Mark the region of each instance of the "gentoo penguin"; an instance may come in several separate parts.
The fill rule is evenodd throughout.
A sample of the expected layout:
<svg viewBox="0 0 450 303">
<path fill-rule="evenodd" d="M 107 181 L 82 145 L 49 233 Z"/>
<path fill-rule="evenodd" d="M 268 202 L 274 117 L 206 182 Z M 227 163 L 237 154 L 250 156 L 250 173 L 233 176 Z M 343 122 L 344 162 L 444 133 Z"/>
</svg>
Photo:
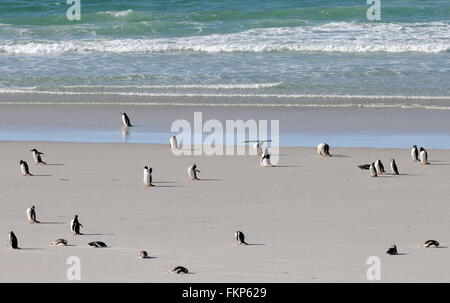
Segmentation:
<svg viewBox="0 0 450 303">
<path fill-rule="evenodd" d="M 40 223 L 40 221 L 37 221 L 36 218 L 35 206 L 33 204 L 33 206 L 27 209 L 27 216 L 29 224 L 38 223 Z"/>
<path fill-rule="evenodd" d="M 358 168 L 365 170 L 369 170 L 371 165 L 372 164 L 363 164 L 361 165 L 357 165 Z"/>
<path fill-rule="evenodd" d="M 427 165 L 430 163 L 427 160 L 428 158 L 426 150 L 422 147 L 420 147 L 419 151 L 419 153 L 420 151 L 419 156 L 420 159 L 421 165 Z"/>
<path fill-rule="evenodd" d="M 332 156 L 329 153 L 329 145 L 326 143 L 322 143 L 317 146 L 317 151 L 319 155 L 323 157 L 330 156 Z"/>
<path fill-rule="evenodd" d="M 391 159 L 391 169 L 394 175 L 399 175 L 399 172 L 396 164 L 395 159 Z"/>
<path fill-rule="evenodd" d="M 123 112 L 121 113 L 122 117 L 122 120 L 125 127 L 130 127 L 132 126 L 130 122 L 130 120 L 128 116 L 125 112 Z"/>
<path fill-rule="evenodd" d="M 176 136 L 172 136 L 169 141 L 170 143 L 170 147 L 172 150 L 176 150 L 178 148 Z"/>
<path fill-rule="evenodd" d="M 378 174 L 379 175 L 380 175 L 385 172 L 384 167 L 381 161 L 381 160 L 378 159 L 375 163 L 375 167 Z"/>
<path fill-rule="evenodd" d="M 68 242 L 67 240 L 61 238 L 59 239 L 58 239 L 54 241 L 51 242 L 51 245 L 54 246 L 66 246 Z"/>
<path fill-rule="evenodd" d="M 188 173 L 190 180 L 199 180 L 196 173 L 199 172 L 200 172 L 197 168 L 196 164 L 194 163 L 193 165 L 188 168 Z"/>
<path fill-rule="evenodd" d="M 152 181 L 152 177 L 151 172 L 152 174 L 152 168 L 148 168 L 147 166 L 144 167 L 143 176 L 143 181 L 147 188 L 153 186 Z"/>
<path fill-rule="evenodd" d="M 23 176 L 30 175 L 28 176 L 33 176 L 29 171 L 28 165 L 25 161 L 21 160 L 19 161 L 20 165 L 21 171 L 23 175 Z"/>
<path fill-rule="evenodd" d="M 411 155 L 414 162 L 417 162 L 418 160 L 418 150 L 416 145 L 413 145 L 412 149 L 411 150 Z"/>
<path fill-rule="evenodd" d="M 46 164 L 46 163 L 42 161 L 41 156 L 44 153 L 40 152 L 34 148 L 35 149 L 29 150 L 31 151 L 36 165 L 40 164 L 43 165 L 41 164 Z"/>
<path fill-rule="evenodd" d="M 10 231 L 9 234 L 9 239 L 10 245 L 12 249 L 21 249 L 18 246 L 18 242 L 17 238 L 13 232 L 14 231 Z"/>
<path fill-rule="evenodd" d="M 173 268 L 171 272 L 175 274 L 185 273 L 185 274 L 189 273 L 188 269 L 182 266 L 175 266 L 177 267 Z"/>
<path fill-rule="evenodd" d="M 267 147 L 266 147 L 262 155 L 261 160 L 261 166 L 266 167 L 270 167 L 272 166 L 270 162 L 270 154 Z"/>
<path fill-rule="evenodd" d="M 370 175 L 373 177 L 377 177 L 377 171 L 375 167 L 375 163 L 372 163 L 369 168 L 370 172 Z"/>
<path fill-rule="evenodd" d="M 249 244 L 245 242 L 245 238 L 244 234 L 240 231 L 236 231 L 235 233 L 235 237 L 237 242 L 237 245 L 247 245 Z"/>
<path fill-rule="evenodd" d="M 83 233 L 80 233 L 80 227 L 84 227 L 83 226 L 78 220 L 78 215 L 75 215 L 74 219 L 72 220 L 70 224 L 73 235 L 79 235 Z"/>
<path fill-rule="evenodd" d="M 254 145 L 253 147 L 255 151 L 257 156 L 261 156 L 262 154 L 262 145 L 266 142 L 264 141 L 257 141 Z"/>
<path fill-rule="evenodd" d="M 147 258 L 148 257 L 148 253 L 145 251 L 140 251 L 139 254 L 139 258 L 144 259 L 142 258 Z"/>
<path fill-rule="evenodd" d="M 390 255 L 397 255 L 398 253 L 396 245 L 392 245 L 387 251 L 386 253 Z"/>
<path fill-rule="evenodd" d="M 88 245 L 93 247 L 100 248 L 107 247 L 107 246 L 104 242 L 98 241 L 92 241 L 94 242 L 89 242 Z"/>
<path fill-rule="evenodd" d="M 423 247 L 427 247 L 428 248 L 432 247 L 435 248 L 440 246 L 438 245 L 440 245 L 438 241 L 434 240 L 428 240 L 424 243 Z"/>
</svg>

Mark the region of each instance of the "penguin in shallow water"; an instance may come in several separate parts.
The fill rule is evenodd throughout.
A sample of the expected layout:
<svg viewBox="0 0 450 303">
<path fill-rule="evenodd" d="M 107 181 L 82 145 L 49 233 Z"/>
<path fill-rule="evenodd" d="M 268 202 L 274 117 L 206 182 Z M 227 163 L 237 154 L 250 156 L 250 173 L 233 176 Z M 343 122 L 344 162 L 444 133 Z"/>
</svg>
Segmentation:
<svg viewBox="0 0 450 303">
<path fill-rule="evenodd" d="M 78 220 L 78 215 L 75 215 L 74 219 L 72 220 L 70 224 L 73 235 L 80 235 L 83 233 L 80 233 L 80 227 L 84 227 L 83 226 Z"/>
<path fill-rule="evenodd" d="M 266 147 L 262 155 L 261 160 L 261 166 L 266 167 L 270 167 L 272 166 L 270 160 L 270 154 L 267 147 Z"/>
<path fill-rule="evenodd" d="M 399 172 L 396 164 L 395 159 L 391 159 L 391 169 L 393 174 L 395 175 L 399 175 Z"/>
<path fill-rule="evenodd" d="M 146 187 L 149 187 L 153 186 L 152 181 L 152 168 L 148 168 L 147 166 L 144 167 L 143 176 L 143 181 Z"/>
<path fill-rule="evenodd" d="M 108 246 L 103 242 L 101 241 L 92 241 L 94 242 L 89 242 L 88 245 L 94 247 L 99 248 L 103 248 Z"/>
<path fill-rule="evenodd" d="M 390 255 L 397 255 L 398 253 L 396 245 L 392 245 L 387 251 L 386 253 Z"/>
<path fill-rule="evenodd" d="M 67 240 L 61 238 L 59 239 L 58 239 L 54 241 L 51 242 L 51 245 L 54 246 L 66 246 L 68 242 Z"/>
<path fill-rule="evenodd" d="M 237 243 L 237 245 L 248 245 L 247 241 L 246 243 L 245 241 L 245 237 L 243 233 L 244 232 L 238 231 L 235 232 L 235 236 Z"/>
<path fill-rule="evenodd" d="M 170 143 L 170 147 L 172 150 L 176 150 L 178 148 L 176 136 L 172 136 L 169 141 Z"/>
<path fill-rule="evenodd" d="M 185 274 L 189 273 L 188 269 L 182 266 L 175 266 L 177 267 L 173 268 L 171 272 L 175 274 L 185 273 Z"/>
<path fill-rule="evenodd" d="M 47 164 L 43 161 L 42 160 L 41 155 L 44 155 L 42 154 L 44 153 L 40 152 L 34 148 L 31 150 L 30 151 L 32 152 L 33 158 L 35 162 L 36 166 L 37 165 Z"/>
<path fill-rule="evenodd" d="M 197 165 L 194 163 L 193 165 L 188 168 L 188 175 L 191 181 L 192 180 L 199 180 L 197 176 L 197 172 L 201 172 L 197 169 Z"/>
<path fill-rule="evenodd" d="M 28 165 L 25 161 L 21 160 L 20 160 L 19 164 L 20 164 L 21 171 L 24 177 L 25 176 L 34 176 L 29 172 L 29 168 Z"/>
<path fill-rule="evenodd" d="M 9 242 L 12 249 L 20 249 L 20 247 L 18 247 L 18 242 L 17 238 L 13 232 L 14 231 L 10 231 L 9 234 Z"/>
<path fill-rule="evenodd" d="M 430 248 L 435 248 L 440 246 L 438 245 L 440 245 L 438 241 L 434 240 L 428 240 L 424 243 L 423 247 Z"/>
<path fill-rule="evenodd" d="M 128 116 L 125 112 L 123 112 L 121 114 L 122 116 L 122 120 L 125 127 L 130 127 L 132 126 L 130 120 Z"/>
<path fill-rule="evenodd" d="M 428 158 L 427 151 L 422 147 L 420 147 L 419 152 L 419 156 L 421 165 L 426 165 L 431 164 L 428 162 Z"/>
<path fill-rule="evenodd" d="M 331 156 L 329 152 L 329 145 L 326 143 L 322 143 L 317 146 L 317 151 L 320 156 L 324 157 Z"/>
<path fill-rule="evenodd" d="M 412 149 L 411 150 L 411 156 L 414 162 L 417 162 L 419 160 L 418 157 L 418 150 L 416 145 L 413 145 Z"/>
<path fill-rule="evenodd" d="M 375 163 L 372 163 L 369 168 L 370 174 L 373 177 L 377 177 L 378 175 L 377 176 L 377 171 L 375 167 Z"/>
<path fill-rule="evenodd" d="M 379 175 L 380 175 L 385 172 L 384 167 L 381 161 L 381 160 L 378 159 L 375 163 L 375 167 L 378 174 Z"/>
<path fill-rule="evenodd" d="M 35 206 L 33 204 L 33 206 L 27 209 L 27 216 L 29 224 L 38 223 L 40 223 L 40 221 L 37 221 L 36 218 Z"/>
</svg>

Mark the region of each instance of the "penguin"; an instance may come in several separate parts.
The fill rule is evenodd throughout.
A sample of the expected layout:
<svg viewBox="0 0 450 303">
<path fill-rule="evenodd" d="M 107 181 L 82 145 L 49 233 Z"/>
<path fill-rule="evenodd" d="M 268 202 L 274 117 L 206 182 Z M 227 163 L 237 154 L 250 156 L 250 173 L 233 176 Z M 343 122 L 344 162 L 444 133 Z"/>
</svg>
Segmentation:
<svg viewBox="0 0 450 303">
<path fill-rule="evenodd" d="M 19 161 L 20 165 L 21 171 L 24 177 L 25 176 L 33 176 L 29 171 L 28 165 L 25 161 L 21 160 Z"/>
<path fill-rule="evenodd" d="M 391 159 L 391 169 L 394 175 L 399 175 L 399 172 L 396 164 L 395 159 Z"/>
<path fill-rule="evenodd" d="M 245 238 L 244 234 L 240 231 L 236 231 L 235 233 L 235 237 L 237 242 L 237 245 L 247 245 L 249 244 L 245 242 Z"/>
<path fill-rule="evenodd" d="M 44 155 L 42 154 L 44 153 L 40 152 L 34 148 L 31 151 L 36 165 L 37 165 L 41 164 L 40 165 L 44 164 L 44 165 L 47 163 L 42 161 L 41 155 Z"/>
<path fill-rule="evenodd" d="M 385 172 L 384 167 L 381 161 L 381 160 L 378 159 L 375 163 L 375 167 L 378 174 L 379 175 L 380 175 Z"/>
<path fill-rule="evenodd" d="M 80 227 L 84 227 L 83 226 L 78 220 L 78 215 L 75 215 L 74 219 L 72 220 L 70 224 L 73 235 L 80 235 L 83 233 L 80 233 Z"/>
<path fill-rule="evenodd" d="M 145 251 L 140 251 L 139 254 L 139 258 L 143 259 L 144 258 L 148 258 L 148 253 Z"/>
<path fill-rule="evenodd" d="M 103 248 L 108 246 L 103 242 L 99 241 L 92 241 L 94 242 L 89 242 L 88 245 L 96 248 Z"/>
<path fill-rule="evenodd" d="M 189 273 L 188 269 L 182 266 L 175 266 L 177 267 L 173 268 L 171 272 L 174 274 L 178 274 L 182 273 L 186 274 Z"/>
<path fill-rule="evenodd" d="M 375 167 L 375 163 L 372 163 L 369 168 L 370 172 L 370 175 L 373 177 L 377 177 L 377 171 Z"/>
<path fill-rule="evenodd" d="M 317 151 L 320 156 L 324 157 L 331 156 L 329 152 L 329 145 L 326 143 L 322 143 L 317 146 Z"/>
<path fill-rule="evenodd" d="M 130 120 L 128 116 L 125 112 L 123 112 L 121 113 L 122 117 L 122 120 L 125 127 L 130 127 L 132 126 L 130 122 Z"/>
<path fill-rule="evenodd" d="M 397 255 L 398 253 L 396 245 L 392 245 L 387 251 L 386 253 L 390 255 Z"/>
<path fill-rule="evenodd" d="M 434 240 L 428 240 L 424 243 L 423 247 L 429 248 L 431 247 L 435 248 L 440 246 L 438 245 L 440 245 L 438 241 Z"/>
<path fill-rule="evenodd" d="M 418 150 L 416 145 L 413 145 L 412 149 L 411 150 L 411 155 L 414 162 L 417 162 L 418 160 Z"/>
<path fill-rule="evenodd" d="M 369 170 L 371 165 L 372 164 L 363 164 L 361 165 L 357 165 L 357 167 L 363 170 Z"/>
<path fill-rule="evenodd" d="M 176 136 L 172 136 L 169 141 L 170 143 L 170 147 L 172 150 L 176 150 L 178 148 Z"/>
<path fill-rule="evenodd" d="M 266 142 L 264 141 L 257 141 L 254 145 L 254 147 L 253 145 L 254 151 L 255 151 L 257 156 L 261 156 L 262 154 L 262 145 Z"/>
<path fill-rule="evenodd" d="M 18 242 L 17 238 L 13 232 L 14 231 L 10 231 L 9 234 L 9 239 L 10 245 L 12 249 L 20 249 L 20 247 L 18 247 Z"/>
<path fill-rule="evenodd" d="M 428 158 L 426 150 L 422 147 L 420 147 L 419 152 L 420 152 L 419 155 L 420 161 L 422 166 L 423 165 L 427 165 L 431 163 L 428 162 Z"/>
<path fill-rule="evenodd" d="M 270 162 L 270 154 L 267 147 L 266 147 L 262 155 L 261 160 L 261 166 L 266 167 L 270 167 L 272 166 Z"/>
<path fill-rule="evenodd" d="M 143 176 L 143 181 L 146 187 L 150 187 L 153 186 L 152 181 L 152 177 L 151 172 L 152 174 L 152 168 L 148 168 L 147 166 L 144 167 Z"/>
<path fill-rule="evenodd" d="M 54 246 L 66 246 L 68 242 L 67 240 L 61 238 L 59 239 L 58 239 L 54 241 L 51 242 L 51 245 Z"/>
<path fill-rule="evenodd" d="M 36 218 L 35 206 L 33 205 L 32 207 L 28 208 L 26 212 L 27 212 L 27 216 L 29 224 L 40 223 L 40 221 L 37 221 Z"/>
<path fill-rule="evenodd" d="M 196 173 L 199 172 L 200 172 L 197 168 L 196 164 L 194 163 L 193 165 L 188 168 L 188 173 L 190 180 L 199 180 Z"/>
</svg>

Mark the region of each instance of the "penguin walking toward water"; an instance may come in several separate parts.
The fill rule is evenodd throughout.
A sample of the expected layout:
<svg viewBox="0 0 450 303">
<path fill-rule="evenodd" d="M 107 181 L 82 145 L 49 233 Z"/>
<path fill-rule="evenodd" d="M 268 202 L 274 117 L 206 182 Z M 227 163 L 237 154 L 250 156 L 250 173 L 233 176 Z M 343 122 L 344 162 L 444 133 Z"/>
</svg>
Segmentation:
<svg viewBox="0 0 450 303">
<path fill-rule="evenodd" d="M 28 165 L 25 161 L 21 160 L 20 160 L 19 164 L 20 164 L 21 171 L 24 177 L 25 176 L 34 176 L 29 172 L 29 168 Z"/>
<path fill-rule="evenodd" d="M 197 176 L 197 172 L 201 172 L 197 169 L 197 165 L 194 163 L 193 165 L 188 168 L 188 175 L 191 181 L 192 180 L 199 180 Z"/>
<path fill-rule="evenodd" d="M 393 174 L 395 175 L 399 175 L 399 172 L 396 164 L 395 159 L 391 159 L 391 169 Z"/>
<path fill-rule="evenodd" d="M 329 152 L 329 145 L 326 143 L 322 143 L 317 146 L 317 151 L 320 156 L 324 157 L 331 156 Z"/>
<path fill-rule="evenodd" d="M 245 241 L 245 237 L 243 233 L 244 232 L 238 231 L 235 232 L 235 236 L 237 243 L 237 245 L 248 245 L 247 241 L 246 243 Z"/>
<path fill-rule="evenodd" d="M 14 231 L 10 231 L 9 234 L 9 242 L 12 249 L 20 249 L 20 247 L 18 247 L 18 242 L 17 238 L 13 232 Z"/>
<path fill-rule="evenodd" d="M 377 177 L 378 175 L 377 176 L 377 171 L 375 167 L 375 163 L 372 163 L 369 168 L 370 174 L 373 177 Z"/>
<path fill-rule="evenodd" d="M 26 212 L 27 212 L 27 216 L 29 224 L 40 223 L 40 221 L 36 220 L 36 215 L 35 208 L 34 204 L 32 207 L 28 208 Z"/>
<path fill-rule="evenodd" d="M 74 219 L 72 220 L 70 224 L 73 235 L 81 235 L 82 233 L 80 231 L 80 227 L 84 227 L 83 226 L 78 220 L 78 215 L 75 215 Z"/>
<path fill-rule="evenodd" d="M 381 160 L 378 159 L 375 163 L 375 167 L 378 174 L 379 175 L 380 175 L 385 172 L 384 167 L 381 161 Z"/>
<path fill-rule="evenodd" d="M 392 245 L 387 251 L 386 253 L 390 255 L 397 255 L 398 253 L 396 245 Z"/>
<path fill-rule="evenodd" d="M 143 176 L 143 181 L 146 187 L 149 187 L 153 186 L 152 181 L 152 168 L 148 168 L 147 166 L 144 167 Z"/>
<path fill-rule="evenodd" d="M 47 164 L 43 161 L 42 160 L 41 155 L 45 154 L 43 153 L 38 151 L 37 149 L 33 148 L 34 149 L 30 150 L 32 153 L 34 161 L 36 165 L 40 165 Z"/>
<path fill-rule="evenodd" d="M 128 116 L 125 112 L 122 112 L 121 114 L 123 123 L 125 127 L 130 127 L 132 126 L 130 120 Z"/>
<path fill-rule="evenodd" d="M 428 162 L 428 158 L 427 151 L 422 147 L 420 147 L 419 152 L 419 157 L 421 165 L 426 165 L 431 164 Z"/>
<path fill-rule="evenodd" d="M 262 155 L 261 160 L 261 166 L 266 167 L 270 167 L 272 166 L 270 160 L 270 154 L 267 147 L 266 147 Z"/>
<path fill-rule="evenodd" d="M 176 136 L 172 136 L 169 141 L 170 143 L 170 147 L 172 150 L 176 150 L 178 148 Z"/>
<path fill-rule="evenodd" d="M 419 159 L 418 155 L 419 157 L 417 146 L 415 145 L 414 144 L 411 150 L 411 156 L 414 162 L 417 162 Z"/>
</svg>

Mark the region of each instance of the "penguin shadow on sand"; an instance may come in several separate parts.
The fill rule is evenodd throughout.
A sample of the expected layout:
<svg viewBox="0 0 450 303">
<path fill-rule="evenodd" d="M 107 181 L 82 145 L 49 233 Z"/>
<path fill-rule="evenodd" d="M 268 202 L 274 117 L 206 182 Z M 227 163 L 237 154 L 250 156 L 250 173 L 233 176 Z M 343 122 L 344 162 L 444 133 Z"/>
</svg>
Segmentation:
<svg viewBox="0 0 450 303">
<path fill-rule="evenodd" d="M 169 185 L 172 184 L 176 184 L 179 182 L 169 181 L 159 181 L 157 182 L 152 182 L 152 187 L 162 187 L 166 188 L 175 187 L 186 187 L 183 185 Z"/>
<path fill-rule="evenodd" d="M 41 221 L 37 224 L 51 224 L 49 225 L 58 224 L 66 224 L 65 222 L 51 221 Z"/>
<path fill-rule="evenodd" d="M 427 165 L 437 166 L 439 165 L 446 166 L 450 165 L 447 161 L 441 160 L 428 160 L 429 164 Z"/>
</svg>

